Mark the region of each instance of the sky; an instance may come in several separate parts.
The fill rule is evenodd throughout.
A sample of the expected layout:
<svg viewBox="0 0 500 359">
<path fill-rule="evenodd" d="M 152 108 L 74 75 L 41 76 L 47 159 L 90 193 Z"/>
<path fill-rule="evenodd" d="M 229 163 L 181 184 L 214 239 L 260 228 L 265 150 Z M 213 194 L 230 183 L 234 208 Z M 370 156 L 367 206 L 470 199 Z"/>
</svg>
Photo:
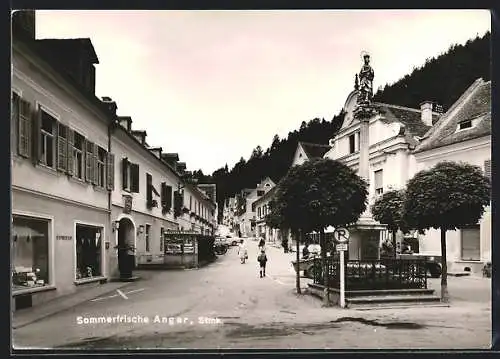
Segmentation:
<svg viewBox="0 0 500 359">
<path fill-rule="evenodd" d="M 230 170 L 241 157 L 248 159 L 257 144 L 265 150 L 269 147 L 275 134 L 283 138 L 306 122 L 316 117 L 330 120 L 339 113 L 354 85 L 354 76 L 362 66 L 361 51 L 369 51 L 375 74 L 374 89 L 397 81 L 430 58 L 446 52 L 453 43 L 461 44 L 490 30 L 490 13 L 486 10 L 368 10 L 208 11 L 173 11 L 45 10 L 36 12 L 36 38 L 91 38 L 100 62 L 96 67 L 96 96 L 110 96 L 118 104 L 118 115 L 133 117 L 133 130 L 147 130 L 147 143 L 153 147 L 161 146 L 164 152 L 175 152 L 191 171 L 200 169 L 207 175 L 227 164 Z"/>
</svg>

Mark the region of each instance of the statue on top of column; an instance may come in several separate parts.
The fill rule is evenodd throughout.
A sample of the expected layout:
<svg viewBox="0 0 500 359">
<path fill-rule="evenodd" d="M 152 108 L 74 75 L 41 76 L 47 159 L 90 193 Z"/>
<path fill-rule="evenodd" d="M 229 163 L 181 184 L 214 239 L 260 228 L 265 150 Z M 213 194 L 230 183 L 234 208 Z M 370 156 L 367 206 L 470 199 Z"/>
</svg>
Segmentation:
<svg viewBox="0 0 500 359">
<path fill-rule="evenodd" d="M 363 56 L 364 63 L 359 73 L 359 88 L 358 103 L 363 104 L 368 104 L 371 102 L 373 95 L 373 86 L 374 72 L 373 68 L 369 65 L 370 59 L 370 55 L 364 51 Z"/>
</svg>

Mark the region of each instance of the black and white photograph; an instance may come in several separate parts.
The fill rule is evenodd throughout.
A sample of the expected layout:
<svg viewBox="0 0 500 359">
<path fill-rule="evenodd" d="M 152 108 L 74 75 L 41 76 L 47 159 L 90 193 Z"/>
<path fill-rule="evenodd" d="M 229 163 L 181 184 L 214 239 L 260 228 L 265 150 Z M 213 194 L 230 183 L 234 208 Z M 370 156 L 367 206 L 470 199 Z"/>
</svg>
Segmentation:
<svg viewBox="0 0 500 359">
<path fill-rule="evenodd" d="M 10 138 L 11 196 L 10 260 L 11 350 L 68 350 L 80 352 L 107 350 L 255 350 L 346 349 L 447 350 L 490 349 L 492 344 L 491 102 L 491 14 L 489 10 L 284 10 L 27 10 L 12 10 Z"/>
</svg>

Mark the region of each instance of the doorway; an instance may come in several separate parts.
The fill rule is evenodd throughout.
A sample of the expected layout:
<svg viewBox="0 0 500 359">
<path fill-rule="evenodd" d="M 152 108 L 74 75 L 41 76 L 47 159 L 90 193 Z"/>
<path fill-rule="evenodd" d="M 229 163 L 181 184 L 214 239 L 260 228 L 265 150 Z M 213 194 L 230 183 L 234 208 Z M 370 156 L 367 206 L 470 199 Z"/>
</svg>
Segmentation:
<svg viewBox="0 0 500 359">
<path fill-rule="evenodd" d="M 119 221 L 118 234 L 118 265 L 121 278 L 132 278 L 132 270 L 136 267 L 135 258 L 135 230 L 134 225 L 129 218 L 123 218 Z"/>
</svg>

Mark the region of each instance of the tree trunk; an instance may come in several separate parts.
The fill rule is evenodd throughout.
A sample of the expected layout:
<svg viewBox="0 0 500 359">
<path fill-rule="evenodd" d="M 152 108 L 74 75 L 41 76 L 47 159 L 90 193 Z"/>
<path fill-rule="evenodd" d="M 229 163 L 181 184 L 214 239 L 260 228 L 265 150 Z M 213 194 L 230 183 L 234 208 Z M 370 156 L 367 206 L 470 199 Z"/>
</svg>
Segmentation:
<svg viewBox="0 0 500 359">
<path fill-rule="evenodd" d="M 396 240 L 396 236 L 397 230 L 393 230 L 392 233 L 392 240 L 393 252 L 395 253 L 393 253 L 395 260 L 397 256 L 396 253 L 396 245 L 397 241 Z"/>
<path fill-rule="evenodd" d="M 325 239 L 324 230 L 325 229 L 321 228 L 320 233 L 321 258 L 321 264 L 323 277 L 324 291 L 323 302 L 325 306 L 329 306 L 329 276 L 327 263 L 326 256 L 326 246 Z"/>
<path fill-rule="evenodd" d="M 296 275 L 296 290 L 297 294 L 301 294 L 300 281 L 300 269 L 299 262 L 300 252 L 299 248 L 300 242 L 302 239 L 302 230 L 300 230 L 296 239 L 296 262 L 297 266 Z"/>
<path fill-rule="evenodd" d="M 447 285 L 447 257 L 446 234 L 446 229 L 442 228 L 441 229 L 441 250 L 442 258 L 441 262 L 442 266 L 441 283 L 441 301 L 445 303 L 449 303 L 449 295 Z"/>
</svg>

